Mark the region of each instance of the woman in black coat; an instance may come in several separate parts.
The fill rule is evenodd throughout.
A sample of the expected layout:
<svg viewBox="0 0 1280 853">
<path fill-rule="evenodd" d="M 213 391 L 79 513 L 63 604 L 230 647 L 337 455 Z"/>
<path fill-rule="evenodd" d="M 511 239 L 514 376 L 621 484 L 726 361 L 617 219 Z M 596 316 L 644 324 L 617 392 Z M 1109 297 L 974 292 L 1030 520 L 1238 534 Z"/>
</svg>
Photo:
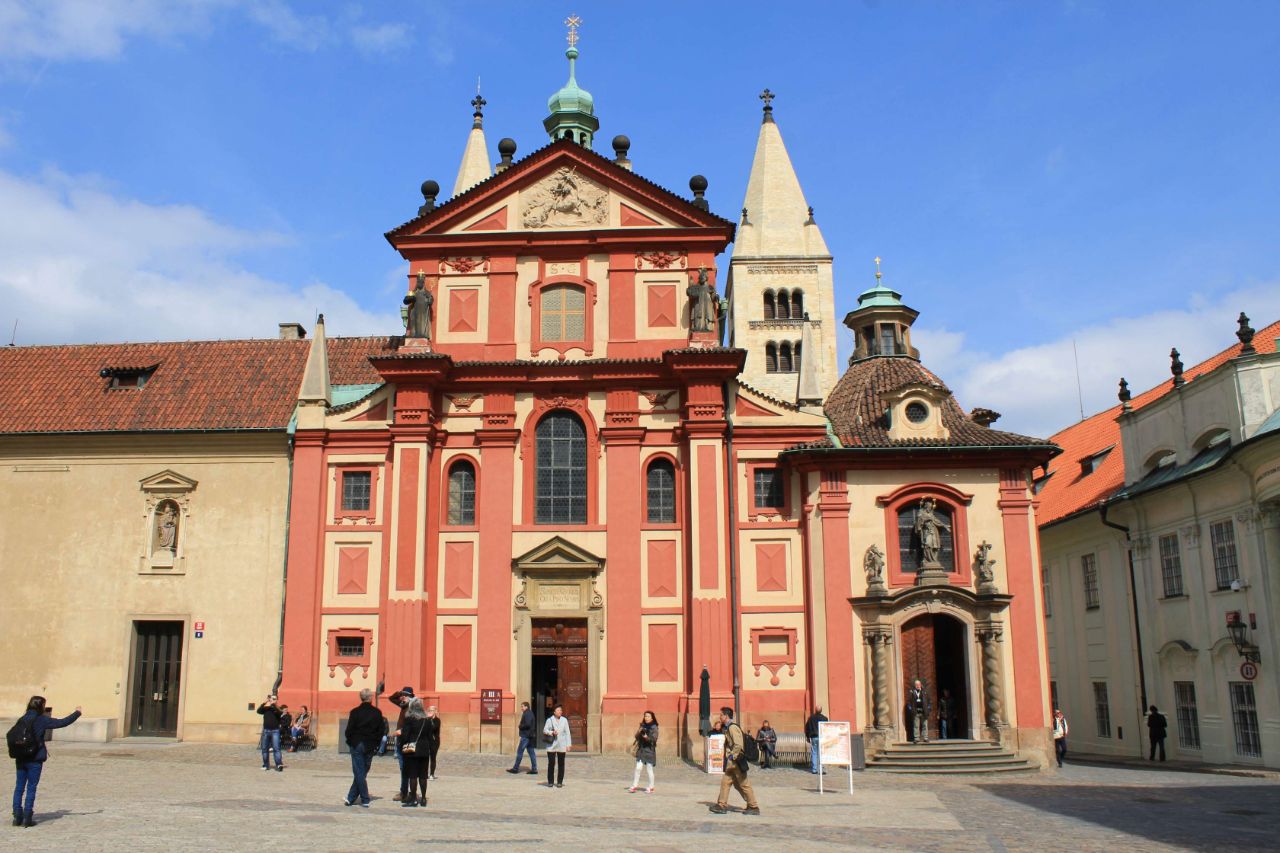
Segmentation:
<svg viewBox="0 0 1280 853">
<path fill-rule="evenodd" d="M 656 746 L 659 735 L 659 727 L 653 712 L 646 710 L 634 738 L 634 753 L 637 759 L 634 772 L 632 785 L 628 790 L 633 793 L 639 789 L 640 774 L 642 769 L 647 770 L 648 782 L 646 793 L 654 793 L 654 768 L 656 764 Z"/>
<path fill-rule="evenodd" d="M 427 715 L 420 698 L 414 698 L 406 705 L 404 722 L 398 740 L 404 760 L 404 774 L 408 783 L 408 792 L 401 802 L 402 807 L 426 807 L 427 801 L 428 763 L 435 737 L 435 729 Z"/>
</svg>

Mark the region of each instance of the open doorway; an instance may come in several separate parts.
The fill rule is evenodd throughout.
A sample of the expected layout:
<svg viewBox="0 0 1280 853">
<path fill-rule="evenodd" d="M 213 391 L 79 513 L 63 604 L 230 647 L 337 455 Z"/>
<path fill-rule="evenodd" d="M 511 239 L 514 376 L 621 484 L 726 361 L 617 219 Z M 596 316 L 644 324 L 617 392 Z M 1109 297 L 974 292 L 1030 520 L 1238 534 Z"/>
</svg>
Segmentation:
<svg viewBox="0 0 1280 853">
<path fill-rule="evenodd" d="M 582 618 L 551 619 L 533 619 L 531 650 L 531 690 L 540 729 L 557 704 L 563 705 L 563 714 L 568 718 L 573 751 L 585 751 L 587 747 L 588 682 L 587 620 Z"/>
<path fill-rule="evenodd" d="M 920 679 L 930 699 L 929 738 L 940 738 L 941 698 L 946 697 L 950 711 L 947 738 L 972 738 L 971 722 L 969 718 L 969 686 L 966 629 L 963 622 L 947 614 L 924 614 L 907 621 L 901 628 L 902 667 L 904 683 L 908 688 L 916 679 Z M 910 731 L 910 723 L 904 706 L 904 731 Z"/>
</svg>

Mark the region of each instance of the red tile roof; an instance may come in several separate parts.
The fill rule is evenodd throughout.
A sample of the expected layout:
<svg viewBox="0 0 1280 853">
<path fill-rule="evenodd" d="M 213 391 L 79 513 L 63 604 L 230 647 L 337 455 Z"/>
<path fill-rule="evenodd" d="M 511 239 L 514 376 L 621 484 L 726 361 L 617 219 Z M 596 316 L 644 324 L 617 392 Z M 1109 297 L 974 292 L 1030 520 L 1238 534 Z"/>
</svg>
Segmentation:
<svg viewBox="0 0 1280 853">
<path fill-rule="evenodd" d="M 369 356 L 395 355 L 399 347 L 402 337 L 376 336 L 372 337 L 340 337 L 327 339 L 330 379 L 331 385 L 348 385 L 381 383 L 381 378 L 368 361 Z"/>
<path fill-rule="evenodd" d="M 1121 411 L 1119 404 L 1056 433 L 1050 440 L 1063 448 L 1063 453 L 1050 462 L 1048 479 L 1039 494 L 1040 504 L 1036 517 L 1042 527 L 1093 507 L 1124 485 L 1124 462 L 1117 419 Z M 1184 371 L 1183 378 L 1189 382 L 1212 371 L 1240 353 L 1242 345 L 1237 344 Z M 1259 353 L 1276 352 L 1276 337 L 1280 334 L 1280 320 L 1255 332 L 1254 345 Z M 1159 399 L 1172 390 L 1172 380 L 1166 380 L 1155 387 L 1133 397 L 1130 404 L 1137 410 Z M 1094 471 L 1087 475 L 1082 474 L 1080 461 L 1115 447 Z"/>
</svg>

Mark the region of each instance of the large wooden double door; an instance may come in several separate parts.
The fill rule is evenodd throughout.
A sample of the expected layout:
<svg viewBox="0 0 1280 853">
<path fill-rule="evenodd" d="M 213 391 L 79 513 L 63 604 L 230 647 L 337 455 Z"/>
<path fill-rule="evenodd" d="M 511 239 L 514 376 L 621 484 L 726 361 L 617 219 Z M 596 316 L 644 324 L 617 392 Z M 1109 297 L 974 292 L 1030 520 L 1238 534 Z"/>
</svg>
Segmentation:
<svg viewBox="0 0 1280 853">
<path fill-rule="evenodd" d="M 587 619 L 534 619 L 532 625 L 533 693 L 541 708 L 540 722 L 550 715 L 555 704 L 563 705 L 563 714 L 568 717 L 573 751 L 585 751 L 587 746 L 588 682 Z"/>
<path fill-rule="evenodd" d="M 951 711 L 948 738 L 969 738 L 968 699 L 968 679 L 965 626 L 958 619 L 942 614 L 924 614 L 905 622 L 900 631 L 903 679 L 902 722 L 905 731 L 911 731 L 911 720 L 906 708 L 906 694 L 916 679 L 921 681 L 930 701 L 929 737 L 941 737 L 939 723 L 940 699 L 947 690 Z"/>
</svg>

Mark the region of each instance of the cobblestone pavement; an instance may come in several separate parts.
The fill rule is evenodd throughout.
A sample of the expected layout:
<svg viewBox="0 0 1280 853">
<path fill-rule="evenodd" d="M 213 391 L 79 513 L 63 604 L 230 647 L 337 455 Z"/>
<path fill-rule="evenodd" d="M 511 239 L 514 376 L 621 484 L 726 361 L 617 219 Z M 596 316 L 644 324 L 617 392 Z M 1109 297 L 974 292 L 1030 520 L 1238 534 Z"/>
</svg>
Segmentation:
<svg viewBox="0 0 1280 853">
<path fill-rule="evenodd" d="M 0 850 L 293 851 L 501 850 L 531 842 L 560 851 L 638 851 L 644 853 L 822 850 L 879 851 L 1085 851 L 1280 850 L 1280 785 L 1273 781 L 1156 770 L 1071 766 L 1060 772 L 964 781 L 854 773 L 855 792 L 817 794 L 815 777 L 801 770 L 753 771 L 751 775 L 764 815 L 752 818 L 737 810 L 718 817 L 707 812 L 719 782 L 674 759 L 659 760 L 656 794 L 627 794 L 632 764 L 626 757 L 570 756 L 563 790 L 540 786 L 545 777 L 505 774 L 509 756 L 441 753 L 438 782 L 431 784 L 428 809 L 403 809 L 391 799 L 399 784 L 394 758 L 377 758 L 370 780 L 375 799 L 371 809 L 345 808 L 341 803 L 350 782 L 349 759 L 328 751 L 287 755 L 285 773 L 262 773 L 256 752 L 247 746 L 118 742 L 108 745 L 55 743 L 40 790 L 35 829 L 0 827 Z M 836 788 L 848 778 L 834 773 L 829 783 Z"/>
</svg>

